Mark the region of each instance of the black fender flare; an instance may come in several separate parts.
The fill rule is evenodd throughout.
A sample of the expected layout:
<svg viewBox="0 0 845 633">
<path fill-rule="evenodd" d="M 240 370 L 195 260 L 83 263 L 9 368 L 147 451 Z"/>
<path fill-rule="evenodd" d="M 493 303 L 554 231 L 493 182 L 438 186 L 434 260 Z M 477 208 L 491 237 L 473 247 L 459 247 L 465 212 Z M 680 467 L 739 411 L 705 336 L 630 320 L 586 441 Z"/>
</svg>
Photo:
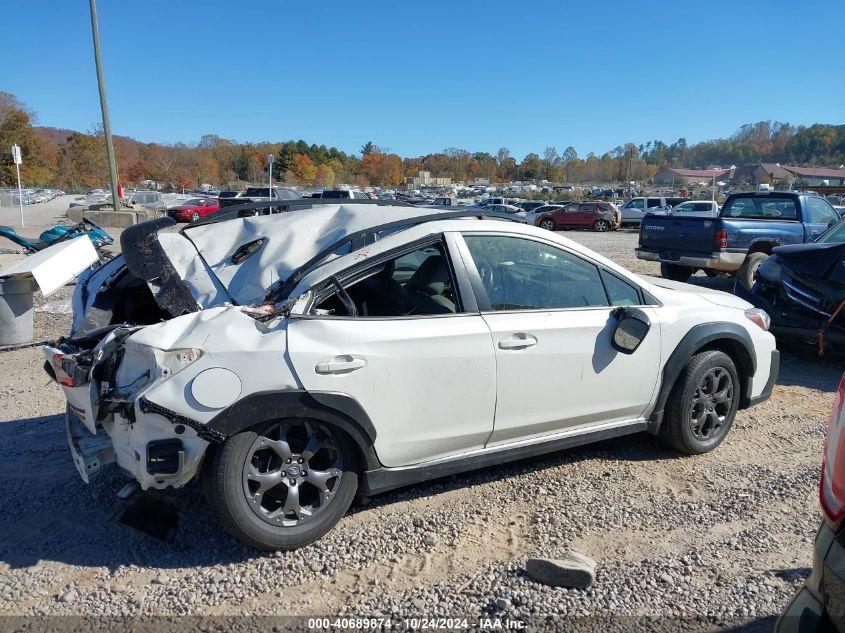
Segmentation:
<svg viewBox="0 0 845 633">
<path fill-rule="evenodd" d="M 234 403 L 213 417 L 205 426 L 227 437 L 231 436 L 265 421 L 288 418 L 309 418 L 327 423 L 345 432 L 358 446 L 363 457 L 363 467 L 367 470 L 380 467 L 375 451 L 376 430 L 369 417 L 358 402 L 349 395 L 335 392 L 317 392 L 298 389 L 265 391 L 250 394 Z"/>
<path fill-rule="evenodd" d="M 750 404 L 751 381 L 756 372 L 756 360 L 753 343 L 747 331 L 738 324 L 727 322 L 710 322 L 696 325 L 684 336 L 669 357 L 663 368 L 661 386 L 649 420 L 648 432 L 657 434 L 663 419 L 665 406 L 672 389 L 683 369 L 698 350 L 714 342 L 724 342 L 729 349 L 740 373 L 740 389 L 741 393 L 739 409 L 747 408 Z"/>
</svg>

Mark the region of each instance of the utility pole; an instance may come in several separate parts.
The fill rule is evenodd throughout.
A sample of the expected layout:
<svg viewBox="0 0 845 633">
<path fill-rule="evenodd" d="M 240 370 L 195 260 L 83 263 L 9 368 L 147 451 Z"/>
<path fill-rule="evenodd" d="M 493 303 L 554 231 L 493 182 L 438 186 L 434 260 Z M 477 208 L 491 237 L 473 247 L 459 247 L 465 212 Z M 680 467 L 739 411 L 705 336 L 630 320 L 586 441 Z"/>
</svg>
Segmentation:
<svg viewBox="0 0 845 633">
<path fill-rule="evenodd" d="M 118 196 L 118 178 L 107 105 L 100 47 L 99 32 L 95 0 L 89 0 L 95 61 L 103 123 L 103 127 L 109 171 L 110 185 L 115 212 L 120 210 L 120 200 Z"/>
</svg>

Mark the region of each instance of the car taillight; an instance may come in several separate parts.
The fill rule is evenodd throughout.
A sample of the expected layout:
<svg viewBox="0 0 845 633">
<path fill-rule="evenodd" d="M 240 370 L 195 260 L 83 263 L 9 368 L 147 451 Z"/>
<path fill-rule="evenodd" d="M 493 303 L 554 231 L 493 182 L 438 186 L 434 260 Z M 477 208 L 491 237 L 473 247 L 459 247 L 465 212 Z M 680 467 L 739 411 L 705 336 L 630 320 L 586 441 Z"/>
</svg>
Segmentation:
<svg viewBox="0 0 845 633">
<path fill-rule="evenodd" d="M 822 509 L 833 530 L 837 530 L 845 517 L 845 375 L 839 385 L 831 415 L 826 438 L 820 485 L 820 501 Z"/>
<path fill-rule="evenodd" d="M 716 232 L 715 239 L 715 246 L 720 249 L 727 248 L 728 244 L 728 238 L 726 229 L 721 229 Z"/>
</svg>

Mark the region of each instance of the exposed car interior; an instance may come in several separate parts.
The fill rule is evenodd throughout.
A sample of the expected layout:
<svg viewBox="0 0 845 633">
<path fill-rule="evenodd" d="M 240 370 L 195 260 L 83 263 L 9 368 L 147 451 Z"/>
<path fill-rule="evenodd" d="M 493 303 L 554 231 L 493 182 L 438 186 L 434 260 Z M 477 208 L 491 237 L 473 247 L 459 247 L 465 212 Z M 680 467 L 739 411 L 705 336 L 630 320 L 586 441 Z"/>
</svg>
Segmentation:
<svg viewBox="0 0 845 633">
<path fill-rule="evenodd" d="M 363 276 L 342 289 L 348 296 L 347 302 L 337 291 L 318 304 L 315 310 L 316 314 L 343 316 L 351 316 L 348 304 L 350 299 L 358 316 L 369 317 L 413 316 L 454 313 L 459 311 L 454 281 L 442 246 L 432 245 L 411 252 L 381 264 L 365 272 Z"/>
</svg>

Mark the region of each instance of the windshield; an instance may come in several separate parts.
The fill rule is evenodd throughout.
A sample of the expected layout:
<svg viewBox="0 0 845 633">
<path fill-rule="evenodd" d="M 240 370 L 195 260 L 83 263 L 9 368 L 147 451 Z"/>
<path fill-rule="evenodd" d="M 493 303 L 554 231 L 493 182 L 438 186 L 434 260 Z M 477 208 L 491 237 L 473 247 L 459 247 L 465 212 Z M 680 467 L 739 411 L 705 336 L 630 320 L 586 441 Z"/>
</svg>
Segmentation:
<svg viewBox="0 0 845 633">
<path fill-rule="evenodd" d="M 839 222 L 823 233 L 816 241 L 818 243 L 845 243 L 845 221 L 839 221 Z"/>
</svg>

